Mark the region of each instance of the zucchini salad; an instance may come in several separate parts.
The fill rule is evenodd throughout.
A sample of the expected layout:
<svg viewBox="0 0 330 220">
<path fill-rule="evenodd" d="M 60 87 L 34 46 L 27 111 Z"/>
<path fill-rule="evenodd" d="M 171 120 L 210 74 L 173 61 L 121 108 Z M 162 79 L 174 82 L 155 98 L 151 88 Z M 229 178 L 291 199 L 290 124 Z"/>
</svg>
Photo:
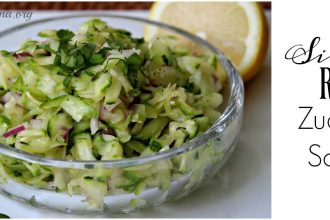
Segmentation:
<svg viewBox="0 0 330 220">
<path fill-rule="evenodd" d="M 113 28 L 97 17 L 82 24 L 75 33 L 65 29 L 40 31 L 39 35 L 43 40 L 28 40 L 23 43 L 18 51 L 1 51 L 0 60 L 0 143 L 28 153 L 55 159 L 87 161 L 116 160 L 147 156 L 178 147 L 209 129 L 220 116 L 219 107 L 224 99 L 220 93 L 222 85 L 216 74 L 217 59 L 214 54 L 197 55 L 181 45 L 174 36 L 159 36 L 147 42 L 142 38 L 135 38 L 126 30 Z M 74 170 L 49 167 L 30 163 L 0 154 L 0 182 L 11 180 L 41 188 L 54 188 L 56 192 L 85 193 L 89 204 L 100 207 L 105 195 L 116 190 L 139 194 L 145 186 L 167 187 L 174 173 L 181 174 L 185 172 L 183 158 L 178 157 L 145 169 L 131 170 L 102 169 L 98 171 L 93 170 Z"/>
</svg>

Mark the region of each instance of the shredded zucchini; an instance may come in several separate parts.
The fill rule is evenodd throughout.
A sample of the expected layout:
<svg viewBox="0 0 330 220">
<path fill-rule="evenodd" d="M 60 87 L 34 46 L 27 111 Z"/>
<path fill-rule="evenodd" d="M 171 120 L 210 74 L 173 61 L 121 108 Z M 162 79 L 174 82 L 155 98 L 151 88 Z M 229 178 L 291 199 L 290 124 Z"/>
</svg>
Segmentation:
<svg viewBox="0 0 330 220">
<path fill-rule="evenodd" d="M 150 155 L 177 147 L 207 130 L 220 115 L 219 107 L 222 103 L 223 99 L 217 88 L 221 88 L 220 81 L 216 79 L 216 67 L 213 54 L 193 55 L 188 48 L 179 48 L 177 40 L 172 36 L 158 37 L 148 42 L 141 39 L 132 37 L 130 32 L 110 27 L 106 22 L 96 18 L 82 24 L 76 33 L 69 30 L 46 30 L 39 33 L 42 41 L 28 40 L 15 52 L 2 51 L 0 58 L 0 143 L 30 153 L 53 158 L 69 160 L 115 160 Z M 53 186 L 57 190 L 72 193 L 85 193 L 90 204 L 99 207 L 103 205 L 103 197 L 114 188 L 138 194 L 147 186 L 159 186 L 162 190 L 169 186 L 173 166 L 177 166 L 176 171 L 185 172 L 190 158 L 183 157 L 178 161 L 166 161 L 136 170 L 117 172 L 100 170 L 96 172 L 74 171 L 66 172 L 60 169 L 51 168 L 7 158 L 0 155 L 0 180 L 12 179 L 40 187 Z"/>
</svg>

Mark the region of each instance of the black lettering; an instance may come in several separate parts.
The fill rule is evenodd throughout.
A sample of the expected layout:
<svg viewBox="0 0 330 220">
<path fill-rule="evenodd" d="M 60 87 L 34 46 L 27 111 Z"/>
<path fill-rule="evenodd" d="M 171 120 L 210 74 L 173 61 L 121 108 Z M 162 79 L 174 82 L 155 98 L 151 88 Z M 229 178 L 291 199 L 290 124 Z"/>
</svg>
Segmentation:
<svg viewBox="0 0 330 220">
<path fill-rule="evenodd" d="M 309 162 L 310 166 L 314 167 L 318 167 L 321 163 L 322 161 L 320 156 L 312 151 L 312 147 L 315 146 L 319 147 L 320 148 L 321 148 L 320 145 L 316 144 L 312 144 L 309 149 L 310 153 L 316 156 L 317 157 L 319 161 L 318 164 L 312 164 L 309 160 L 308 164 Z"/>
<path fill-rule="evenodd" d="M 304 48 L 302 44 L 297 44 L 291 47 L 285 54 L 285 59 L 290 60 L 295 64 L 300 65 L 308 63 L 316 59 L 318 63 L 321 63 L 330 58 L 330 56 L 323 58 L 323 56 L 326 51 L 327 50 L 324 50 L 319 54 L 313 57 L 314 50 L 321 40 L 321 38 L 319 37 L 315 37 L 311 42 L 308 50 Z"/>
<path fill-rule="evenodd" d="M 16 18 L 20 18 L 22 16 L 22 12 L 16 12 Z"/>
<path fill-rule="evenodd" d="M 307 59 L 306 60 L 301 62 L 301 64 L 304 64 L 309 62 L 317 58 L 319 56 L 317 56 L 313 58 L 312 57 L 313 49 L 317 46 L 320 41 L 320 37 L 315 37 L 312 41 L 310 45 L 310 48 Z M 321 56 L 323 55 L 318 55 Z"/>
<path fill-rule="evenodd" d="M 285 59 L 289 60 L 293 60 L 291 61 L 296 64 L 301 64 L 301 62 L 294 61 L 296 60 L 294 59 L 303 55 L 306 55 L 306 52 L 304 48 L 302 46 L 304 45 L 298 44 L 293 46 L 286 52 L 285 57 Z M 295 50 L 291 56 L 289 54 L 295 47 Z M 300 50 L 303 50 L 301 51 L 303 52 L 298 55 L 295 54 Z"/>
<path fill-rule="evenodd" d="M 316 129 L 323 129 L 325 124 L 325 118 L 323 115 L 322 120 L 323 118 L 322 122 L 322 126 L 320 127 L 317 126 L 317 118 L 318 117 L 314 116 L 314 124 Z"/>
<path fill-rule="evenodd" d="M 12 14 L 12 12 L 10 11 L 1 11 L 0 13 L 0 17 L 5 18 L 11 18 Z"/>
<path fill-rule="evenodd" d="M 314 107 L 306 106 L 300 106 L 302 107 L 298 107 L 304 109 L 305 108 L 309 109 L 305 117 L 300 125 L 298 129 L 314 129 L 311 127 L 302 127 L 306 119 L 310 113 L 313 108 Z"/>
<path fill-rule="evenodd" d="M 320 55 L 318 61 L 318 63 L 320 63 L 330 58 L 330 56 L 327 57 L 322 60 L 322 55 Z M 322 54 L 323 52 L 323 55 L 326 51 L 327 50 L 323 50 Z"/>
<path fill-rule="evenodd" d="M 300 65 L 305 64 L 309 62 L 315 60 L 313 59 L 318 59 L 318 61 L 322 61 L 322 54 L 319 55 L 312 58 L 313 53 L 313 49 L 319 44 L 321 38 L 319 37 L 315 37 L 311 42 L 309 50 L 305 50 L 303 47 L 303 45 L 299 44 L 293 46 L 287 51 L 285 55 L 285 59 L 291 60 L 294 63 Z M 305 57 L 307 54 L 307 59 L 300 61 L 299 61 L 296 59 L 304 55 Z M 291 56 L 288 54 L 292 53 L 292 55 Z M 303 51 L 301 52 L 299 54 L 299 51 Z"/>
<path fill-rule="evenodd" d="M 25 18 L 26 21 L 29 21 L 31 19 L 33 12 L 27 12 Z"/>
<path fill-rule="evenodd" d="M 330 165 L 330 163 L 329 165 L 326 161 L 326 157 L 330 155 L 330 153 L 329 153 L 325 155 L 323 159 L 325 165 L 329 167 Z"/>
<path fill-rule="evenodd" d="M 330 77 L 329 72 L 330 74 L 330 68 L 328 67 L 321 67 L 321 95 L 320 99 L 326 99 L 325 92 L 325 88 L 327 85 L 328 93 L 329 98 L 330 96 Z M 326 69 L 327 71 L 328 69 L 328 76 L 329 76 L 327 80 L 325 80 Z"/>
</svg>

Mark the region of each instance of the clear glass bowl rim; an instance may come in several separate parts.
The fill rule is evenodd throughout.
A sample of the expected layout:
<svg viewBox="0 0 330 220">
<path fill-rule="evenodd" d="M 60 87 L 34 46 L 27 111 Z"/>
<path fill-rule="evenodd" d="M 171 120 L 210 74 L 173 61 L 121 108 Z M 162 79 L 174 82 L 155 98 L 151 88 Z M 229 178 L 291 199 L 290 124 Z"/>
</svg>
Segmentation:
<svg viewBox="0 0 330 220">
<path fill-rule="evenodd" d="M 131 21 L 144 23 L 150 25 L 158 26 L 160 28 L 171 31 L 184 37 L 208 49 L 212 52 L 216 54 L 217 58 L 223 65 L 227 73 L 228 78 L 231 85 L 230 93 L 227 105 L 223 113 L 213 125 L 212 127 L 202 134 L 188 141 L 179 147 L 160 152 L 154 155 L 116 160 L 92 161 L 54 159 L 44 157 L 19 150 L 6 145 L 0 144 L 0 153 L 11 157 L 42 165 L 63 168 L 86 169 L 92 169 L 98 167 L 110 168 L 129 167 L 143 165 L 156 161 L 171 158 L 195 149 L 202 146 L 209 140 L 215 137 L 222 132 L 224 125 L 235 118 L 243 106 L 244 96 L 244 88 L 242 80 L 239 73 L 222 52 L 207 41 L 195 35 L 189 33 L 179 28 L 160 22 L 133 16 L 114 15 L 109 13 L 86 12 L 88 13 L 79 13 L 72 15 L 58 17 L 58 16 L 41 19 L 19 25 L 14 26 L 5 30 L 0 33 L 0 40 L 8 35 L 34 25 L 40 24 L 57 20 L 62 20 L 74 18 L 83 18 L 102 17 L 129 20 Z"/>
</svg>

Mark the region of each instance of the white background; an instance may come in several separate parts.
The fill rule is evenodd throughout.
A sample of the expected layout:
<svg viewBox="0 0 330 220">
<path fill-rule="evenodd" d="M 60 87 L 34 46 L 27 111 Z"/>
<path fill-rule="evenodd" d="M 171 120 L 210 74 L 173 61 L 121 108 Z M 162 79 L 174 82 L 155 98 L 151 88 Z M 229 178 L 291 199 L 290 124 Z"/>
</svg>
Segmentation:
<svg viewBox="0 0 330 220">
<path fill-rule="evenodd" d="M 237 148 L 228 164 L 215 178 L 208 182 L 195 192 L 183 199 L 153 209 L 149 209 L 144 211 L 123 216 L 114 216 L 117 217 L 214 217 L 230 218 L 234 217 L 265 218 L 270 217 L 271 213 L 271 156 L 270 133 L 270 67 L 270 57 L 268 57 L 263 72 L 246 86 L 246 96 L 243 125 L 240 139 Z M 41 210 L 27 206 L 0 196 L 0 212 L 6 213 L 12 217 L 22 218 L 43 217 L 72 217 L 72 216 L 59 213 Z M 24 21 L 15 19 L 6 21 L 0 19 L 0 28 L 11 27 L 14 23 L 19 24 Z M 36 12 L 31 19 L 37 19 L 48 16 L 58 16 L 58 13 L 44 12 Z M 148 12 L 128 12 L 132 15 L 146 17 Z M 111 217 L 108 215 L 104 215 L 96 217 Z"/>
<path fill-rule="evenodd" d="M 330 17 L 330 6 L 328 1 L 274 1 L 273 6 L 273 37 L 273 56 L 272 95 L 272 156 L 273 160 L 272 185 L 272 214 L 274 219 L 330 219 L 329 205 L 330 187 L 330 168 L 323 165 L 317 168 L 309 166 L 308 161 L 316 162 L 315 157 L 309 153 L 309 146 L 314 143 L 322 145 L 322 149 L 317 149 L 318 153 L 323 155 L 327 152 L 330 153 L 330 127 L 323 130 L 297 130 L 303 118 L 305 111 L 299 110 L 298 106 L 315 106 L 313 115 L 330 117 L 330 99 L 320 100 L 321 80 L 321 75 L 320 67 L 330 67 L 330 59 L 320 64 L 314 62 L 303 65 L 296 65 L 289 61 L 284 59 L 285 52 L 292 46 L 296 44 L 303 44 L 306 49 L 314 37 L 321 36 L 321 41 L 314 52 L 320 52 L 324 49 L 330 57 L 330 29 L 329 25 Z"/>
</svg>

